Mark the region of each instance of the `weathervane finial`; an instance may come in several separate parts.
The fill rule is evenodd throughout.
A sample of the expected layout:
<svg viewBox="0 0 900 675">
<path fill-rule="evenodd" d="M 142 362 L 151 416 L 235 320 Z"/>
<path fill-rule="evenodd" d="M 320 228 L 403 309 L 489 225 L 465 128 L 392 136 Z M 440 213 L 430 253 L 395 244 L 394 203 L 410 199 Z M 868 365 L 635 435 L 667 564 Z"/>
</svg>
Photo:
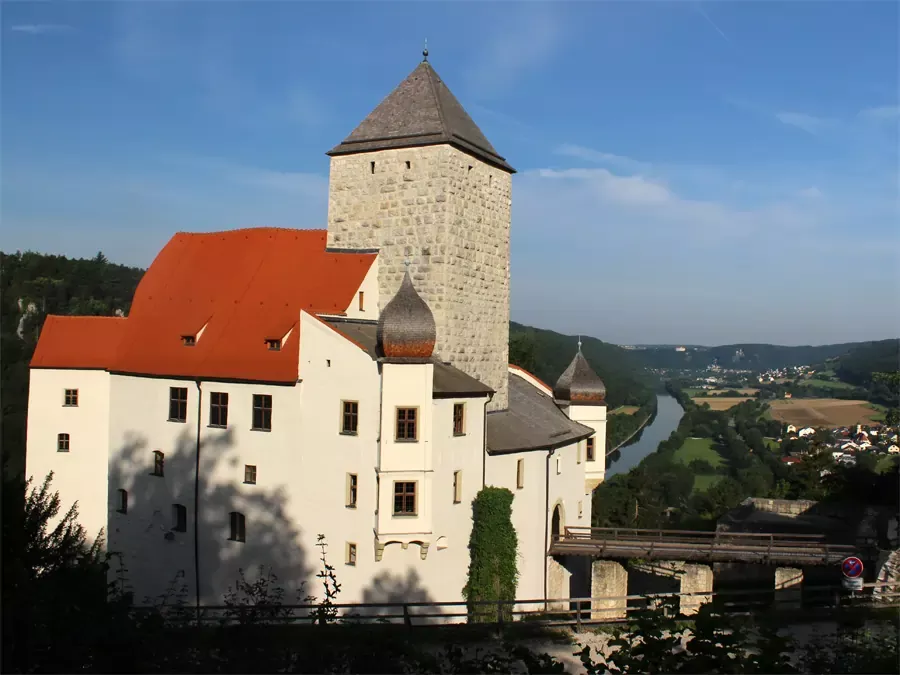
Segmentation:
<svg viewBox="0 0 900 675">
<path fill-rule="evenodd" d="M 405 257 L 404 264 L 406 268 L 407 272 L 409 268 L 411 263 L 410 264 L 410 259 L 408 253 Z"/>
<path fill-rule="evenodd" d="M 582 347 L 582 342 L 581 335 L 579 335 L 578 338 L 578 344 L 577 342 L 578 347 L 578 351 L 580 352 Z"/>
<path fill-rule="evenodd" d="M 427 46 L 427 37 L 424 42 L 424 48 L 422 53 L 423 57 L 423 62 L 427 62 L 428 60 L 428 54 L 429 54 Z"/>
</svg>

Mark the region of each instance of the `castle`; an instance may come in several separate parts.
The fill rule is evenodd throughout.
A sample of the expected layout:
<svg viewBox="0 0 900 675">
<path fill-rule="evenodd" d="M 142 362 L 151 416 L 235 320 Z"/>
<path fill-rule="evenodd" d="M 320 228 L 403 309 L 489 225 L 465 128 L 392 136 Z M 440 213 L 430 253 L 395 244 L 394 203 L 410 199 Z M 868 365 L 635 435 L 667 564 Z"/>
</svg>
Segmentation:
<svg viewBox="0 0 900 675">
<path fill-rule="evenodd" d="M 331 150 L 327 231 L 258 228 L 173 236 L 139 282 L 128 317 L 47 316 L 31 365 L 26 472 L 38 480 L 51 471 L 64 504 L 78 502 L 81 522 L 91 534 L 103 532 L 106 550 L 119 553 L 138 604 L 182 587 L 191 602 L 219 605 L 242 569 L 248 578 L 270 570 L 286 590 L 316 593 L 320 533 L 342 587 L 338 602 L 461 601 L 468 568 L 472 500 L 484 485 L 504 486 L 514 493 L 513 519 L 519 539 L 518 598 L 568 597 L 570 572 L 546 555 L 550 538 L 568 526 L 590 525 L 591 492 L 605 477 L 605 387 L 578 350 L 554 388 L 508 362 L 511 167 L 494 149 L 426 59 L 341 143 Z"/>
</svg>

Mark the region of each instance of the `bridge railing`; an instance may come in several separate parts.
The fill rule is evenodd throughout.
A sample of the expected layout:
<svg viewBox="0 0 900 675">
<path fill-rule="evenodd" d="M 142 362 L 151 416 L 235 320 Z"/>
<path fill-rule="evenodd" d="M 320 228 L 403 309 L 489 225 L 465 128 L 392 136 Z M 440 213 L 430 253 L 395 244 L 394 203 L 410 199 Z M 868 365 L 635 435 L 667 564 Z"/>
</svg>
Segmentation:
<svg viewBox="0 0 900 675">
<path fill-rule="evenodd" d="M 749 590 L 725 590 L 716 592 L 668 593 L 640 595 L 498 601 L 481 601 L 474 604 L 484 608 L 490 607 L 496 614 L 483 623 L 501 628 L 506 624 L 517 623 L 539 626 L 568 626 L 580 630 L 583 626 L 631 621 L 635 613 L 661 606 L 677 608 L 678 600 L 700 596 L 712 603 L 715 611 L 725 614 L 746 614 L 773 607 L 773 589 L 753 589 Z M 340 624 L 401 624 L 407 627 L 466 623 L 468 615 L 468 602 L 411 602 L 336 604 L 331 607 L 336 614 L 331 620 Z M 316 605 L 253 605 L 240 607 L 214 606 L 168 608 L 171 622 L 196 625 L 228 625 L 249 621 L 265 624 L 313 625 L 321 622 L 320 606 Z M 900 594 L 896 586 L 880 583 L 868 583 L 861 593 L 847 594 L 838 586 L 817 586 L 803 587 L 797 609 L 835 610 L 900 607 Z M 875 587 L 883 591 L 877 601 L 870 593 Z M 153 611 L 153 608 L 134 608 L 135 613 Z"/>
<path fill-rule="evenodd" d="M 556 542 L 568 541 L 643 542 L 649 543 L 654 542 L 715 545 L 741 547 L 749 546 L 755 547 L 824 548 L 837 550 L 857 548 L 851 544 L 836 544 L 829 541 L 824 535 L 808 534 L 721 532 L 677 530 L 658 530 L 627 528 L 605 528 L 574 526 L 565 526 L 563 535 L 554 535 L 552 539 Z"/>
</svg>

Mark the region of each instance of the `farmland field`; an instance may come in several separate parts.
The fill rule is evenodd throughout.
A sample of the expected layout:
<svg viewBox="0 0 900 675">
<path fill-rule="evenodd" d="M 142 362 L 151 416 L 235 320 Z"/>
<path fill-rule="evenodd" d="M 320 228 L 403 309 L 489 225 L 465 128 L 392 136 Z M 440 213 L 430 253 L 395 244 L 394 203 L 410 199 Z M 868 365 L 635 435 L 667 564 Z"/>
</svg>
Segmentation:
<svg viewBox="0 0 900 675">
<path fill-rule="evenodd" d="M 720 389 L 708 390 L 707 393 L 711 395 L 716 394 L 723 394 L 729 391 L 735 391 L 742 395 L 746 395 L 751 396 L 756 394 L 759 390 L 756 388 L 737 388 L 735 389 Z"/>
<path fill-rule="evenodd" d="M 878 417 L 879 413 L 867 401 L 859 400 L 824 399 L 779 399 L 770 403 L 772 415 L 775 419 L 800 426 L 845 426 L 860 423 L 870 423 Z"/>
<path fill-rule="evenodd" d="M 750 398 L 751 397 L 715 397 L 711 398 L 701 397 L 696 397 L 691 399 L 696 404 L 701 405 L 707 402 L 712 410 L 726 410 Z"/>
<path fill-rule="evenodd" d="M 608 412 L 609 415 L 618 414 L 633 414 L 639 410 L 639 407 L 635 406 L 621 406 Z"/>
<path fill-rule="evenodd" d="M 855 388 L 853 385 L 839 381 L 823 380 L 812 378 L 813 379 L 801 380 L 800 385 L 806 385 L 830 389 L 851 389 Z"/>
<path fill-rule="evenodd" d="M 674 459 L 683 464 L 688 465 L 695 459 L 701 459 L 710 463 L 714 468 L 718 468 L 723 462 L 721 455 L 713 448 L 713 440 L 709 438 L 687 438 L 684 443 L 674 454 Z"/>
</svg>

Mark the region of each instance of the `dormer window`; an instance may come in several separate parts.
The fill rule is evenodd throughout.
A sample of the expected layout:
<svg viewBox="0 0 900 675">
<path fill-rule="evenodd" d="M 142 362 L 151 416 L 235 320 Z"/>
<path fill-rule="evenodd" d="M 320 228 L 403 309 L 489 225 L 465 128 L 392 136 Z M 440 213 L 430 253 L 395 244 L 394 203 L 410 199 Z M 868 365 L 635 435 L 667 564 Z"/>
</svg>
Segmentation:
<svg viewBox="0 0 900 675">
<path fill-rule="evenodd" d="M 359 291 L 358 296 L 358 302 L 359 310 L 360 312 L 365 311 L 364 308 L 364 293 L 363 291 Z"/>
<path fill-rule="evenodd" d="M 277 339 L 267 339 L 266 342 L 267 348 L 271 351 L 280 351 L 281 347 L 281 340 Z"/>
<path fill-rule="evenodd" d="M 192 335 L 184 335 L 181 338 L 184 346 L 189 346 L 191 347 L 196 345 L 196 336 Z"/>
</svg>

